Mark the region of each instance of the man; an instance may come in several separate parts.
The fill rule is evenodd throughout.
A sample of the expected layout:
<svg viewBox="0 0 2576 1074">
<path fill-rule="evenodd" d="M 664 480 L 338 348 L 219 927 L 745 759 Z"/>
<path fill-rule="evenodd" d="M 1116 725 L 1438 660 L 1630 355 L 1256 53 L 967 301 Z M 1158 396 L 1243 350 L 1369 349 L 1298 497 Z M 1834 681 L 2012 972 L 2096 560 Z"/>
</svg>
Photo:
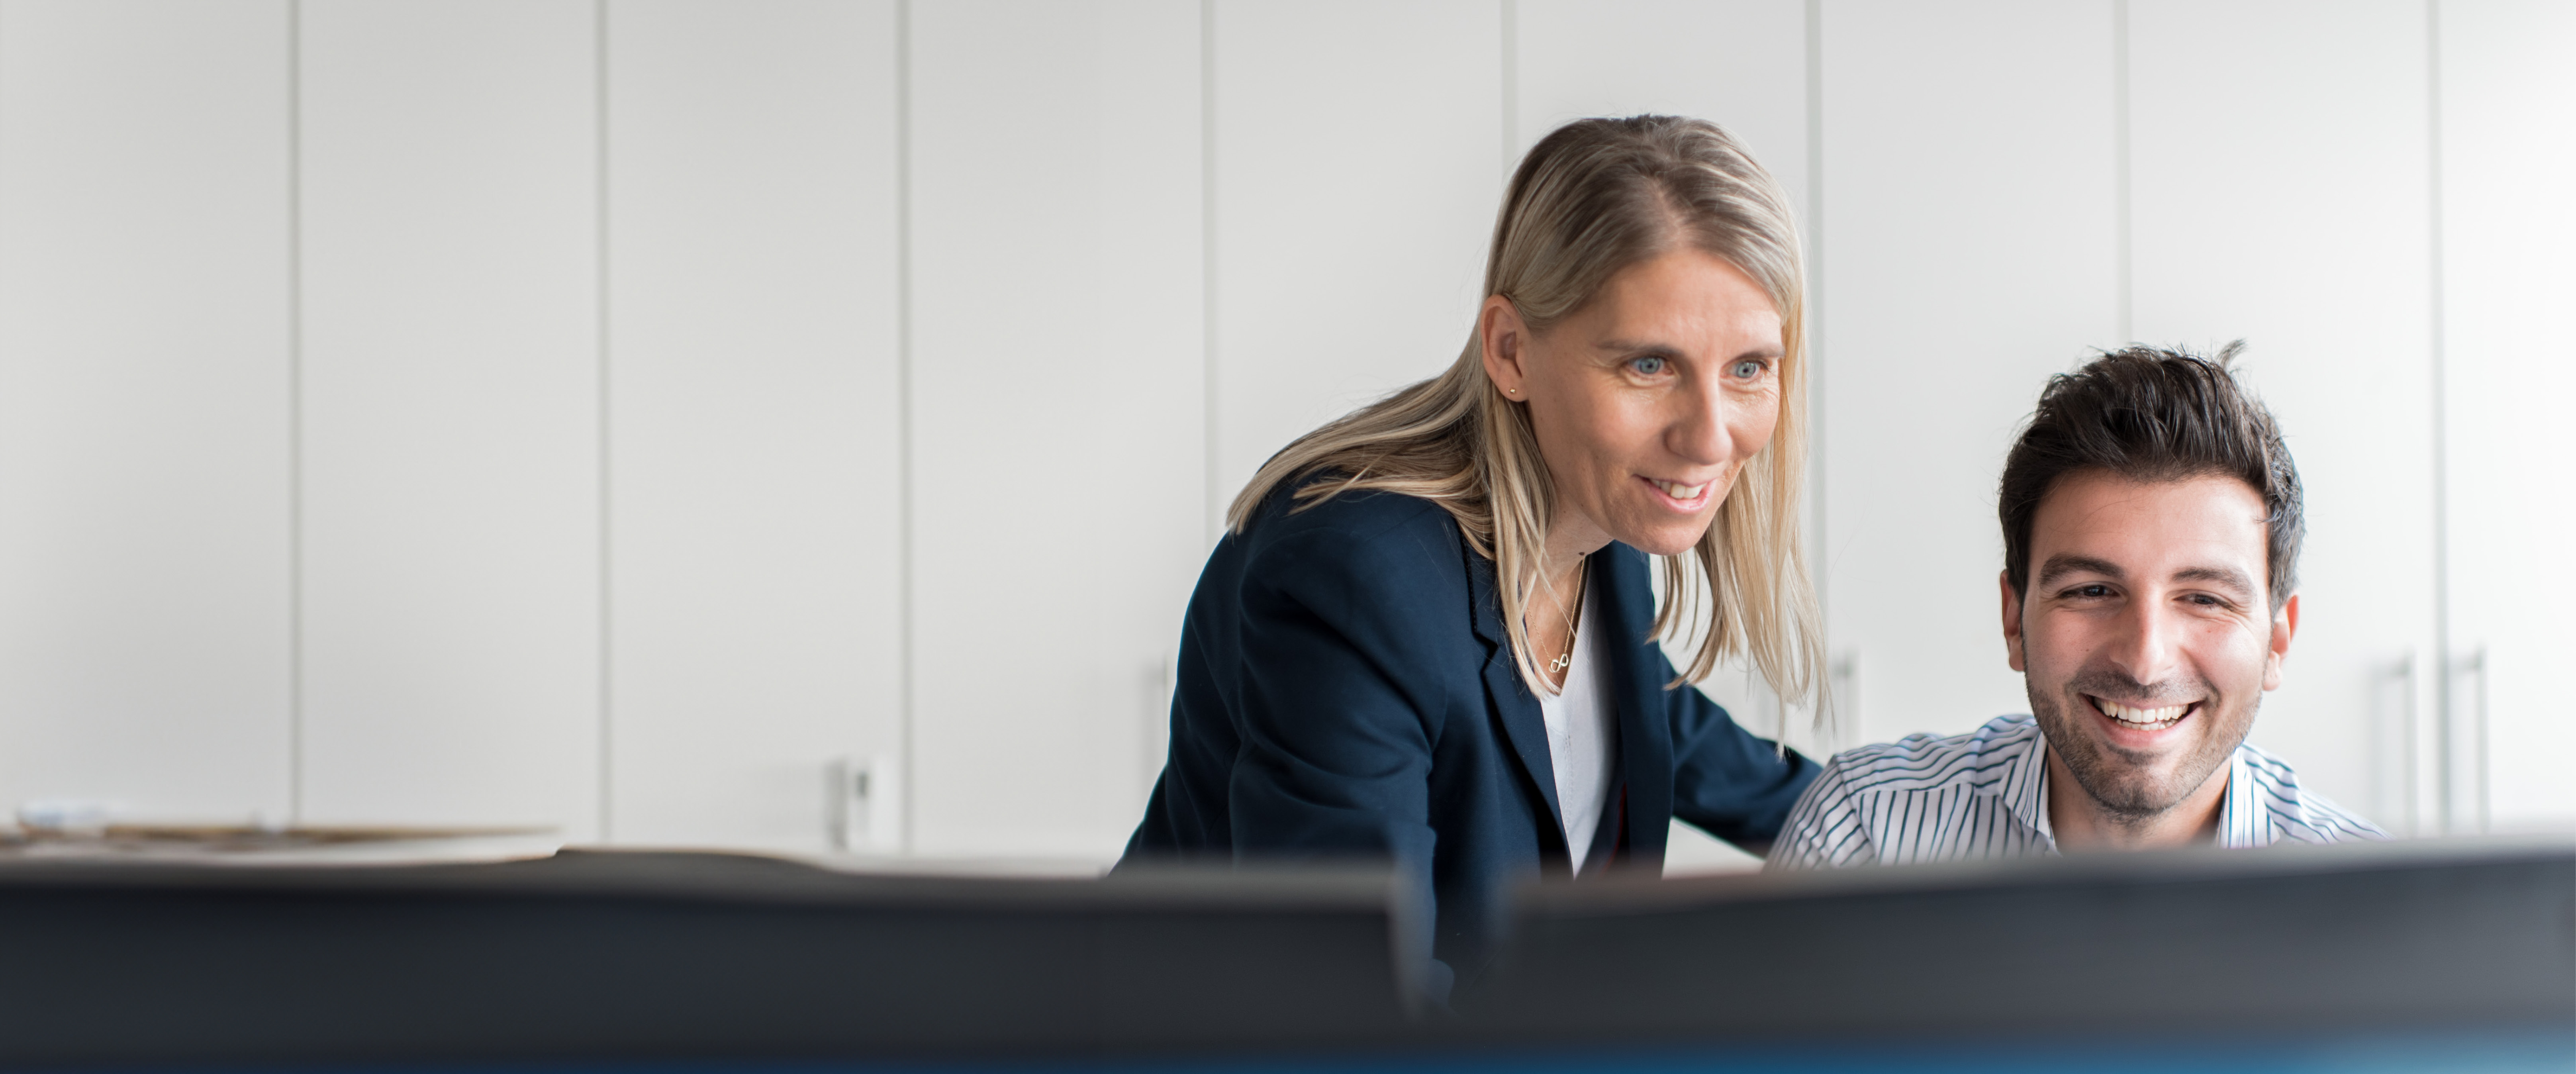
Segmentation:
<svg viewBox="0 0 2576 1074">
<path fill-rule="evenodd" d="M 2000 717 L 1963 736 L 1917 735 L 1836 755 L 1794 807 L 1768 865 L 1773 868 L 1831 867 L 2208 844 L 2232 847 L 2386 838 L 2379 829 L 2301 788 L 2288 764 L 2243 743 L 2264 692 L 2277 688 L 2299 617 L 2294 571 L 2303 529 L 2299 478 L 2271 414 L 2233 379 L 2234 345 L 2213 360 L 2173 351 L 2132 347 L 2051 379 L 2004 469 L 1999 505 L 2007 562 L 2000 578 L 2003 634 L 2012 669 L 2023 672 L 2033 715 Z"/>
</svg>

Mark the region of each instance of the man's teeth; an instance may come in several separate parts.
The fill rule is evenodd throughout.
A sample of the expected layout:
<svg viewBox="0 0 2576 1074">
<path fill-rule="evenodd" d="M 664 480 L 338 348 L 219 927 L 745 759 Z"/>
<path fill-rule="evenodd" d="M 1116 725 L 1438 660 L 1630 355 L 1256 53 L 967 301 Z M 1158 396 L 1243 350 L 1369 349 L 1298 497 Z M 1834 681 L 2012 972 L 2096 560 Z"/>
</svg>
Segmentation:
<svg viewBox="0 0 2576 1074">
<path fill-rule="evenodd" d="M 1705 483 L 1698 485 L 1683 485 L 1667 481 L 1655 480 L 1655 484 L 1668 495 L 1675 499 L 1685 501 L 1697 499 L 1706 487 Z"/>
<path fill-rule="evenodd" d="M 2170 723 L 2182 717 L 2191 706 L 2181 705 L 2152 708 L 2140 708 L 2125 706 L 2105 700 L 2096 699 L 2098 706 L 2102 712 L 2116 720 L 2133 725 L 2147 727 Z"/>
</svg>

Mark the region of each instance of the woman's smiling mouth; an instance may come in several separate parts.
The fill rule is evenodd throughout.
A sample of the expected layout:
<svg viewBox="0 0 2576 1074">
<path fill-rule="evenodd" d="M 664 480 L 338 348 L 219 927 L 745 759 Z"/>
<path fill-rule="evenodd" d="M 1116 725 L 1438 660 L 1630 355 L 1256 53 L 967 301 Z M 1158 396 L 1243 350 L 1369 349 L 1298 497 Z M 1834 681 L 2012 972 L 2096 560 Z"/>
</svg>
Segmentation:
<svg viewBox="0 0 2576 1074">
<path fill-rule="evenodd" d="M 1691 485 L 1651 478 L 1639 478 L 1651 486 L 1668 505 L 1686 511 L 1694 511 L 1707 505 L 1709 491 L 1716 483 L 1712 481 Z"/>
</svg>

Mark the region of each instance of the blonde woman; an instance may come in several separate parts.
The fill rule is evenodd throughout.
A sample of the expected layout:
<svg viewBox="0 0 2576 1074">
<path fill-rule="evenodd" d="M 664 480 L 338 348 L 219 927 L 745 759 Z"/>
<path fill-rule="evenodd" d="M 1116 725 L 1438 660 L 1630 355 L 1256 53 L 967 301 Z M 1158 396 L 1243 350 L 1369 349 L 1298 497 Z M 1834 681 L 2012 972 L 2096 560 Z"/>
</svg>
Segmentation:
<svg viewBox="0 0 2576 1074">
<path fill-rule="evenodd" d="M 1659 870 L 1671 817 L 1760 852 L 1818 768 L 1746 732 L 1689 683 L 1744 653 L 1783 697 L 1822 703 L 1815 604 L 1799 550 L 1804 363 L 1801 249 L 1783 190 L 1730 136 L 1704 120 L 1643 116 L 1574 122 L 1539 142 L 1516 170 L 1494 232 L 1479 319 L 1465 351 L 1447 371 L 1304 435 L 1270 460 L 1239 495 L 1187 610 L 1168 759 L 1126 860 L 1391 857 L 1431 904 L 1425 987 L 1437 999 L 1482 969 L 1509 887 L 1527 878 Z M 1687 672 L 1678 675 L 1655 641 L 1671 634 L 1701 638 Z M 1648 578 L 1659 558 L 1669 599 L 1658 608 Z"/>
</svg>

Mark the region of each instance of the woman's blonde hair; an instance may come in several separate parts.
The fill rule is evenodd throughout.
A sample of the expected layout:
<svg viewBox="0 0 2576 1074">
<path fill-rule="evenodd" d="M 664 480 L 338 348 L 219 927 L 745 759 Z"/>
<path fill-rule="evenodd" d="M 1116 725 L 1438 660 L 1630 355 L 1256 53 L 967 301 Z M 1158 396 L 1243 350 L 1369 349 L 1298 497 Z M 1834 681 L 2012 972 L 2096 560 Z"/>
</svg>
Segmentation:
<svg viewBox="0 0 2576 1074">
<path fill-rule="evenodd" d="M 1497 220 L 1483 291 L 1509 300 L 1532 332 L 1543 333 L 1590 302 L 1618 271 L 1686 244 L 1735 266 L 1767 291 L 1782 321 L 1781 408 L 1772 440 L 1746 464 L 1702 539 L 1686 554 L 1662 558 L 1666 593 L 1653 627 L 1657 638 L 1701 637 L 1697 653 L 1672 686 L 1699 681 L 1725 659 L 1746 654 L 1780 698 L 1826 712 L 1820 615 L 1802 554 L 1800 496 L 1806 447 L 1803 261 L 1799 236 L 1785 192 L 1733 137 L 1705 120 L 1651 115 L 1571 122 L 1538 142 L 1516 170 Z M 1496 561 L 1503 617 L 1523 678 L 1544 692 L 1522 616 L 1536 585 L 1556 497 L 1524 404 L 1504 397 L 1485 372 L 1478 329 L 1450 369 L 1305 434 L 1267 461 L 1230 506 L 1228 527 L 1239 535 L 1274 488 L 1325 471 L 1337 477 L 1298 489 L 1299 510 L 1345 490 L 1383 490 L 1433 500 L 1449 510 L 1475 551 Z"/>
</svg>

